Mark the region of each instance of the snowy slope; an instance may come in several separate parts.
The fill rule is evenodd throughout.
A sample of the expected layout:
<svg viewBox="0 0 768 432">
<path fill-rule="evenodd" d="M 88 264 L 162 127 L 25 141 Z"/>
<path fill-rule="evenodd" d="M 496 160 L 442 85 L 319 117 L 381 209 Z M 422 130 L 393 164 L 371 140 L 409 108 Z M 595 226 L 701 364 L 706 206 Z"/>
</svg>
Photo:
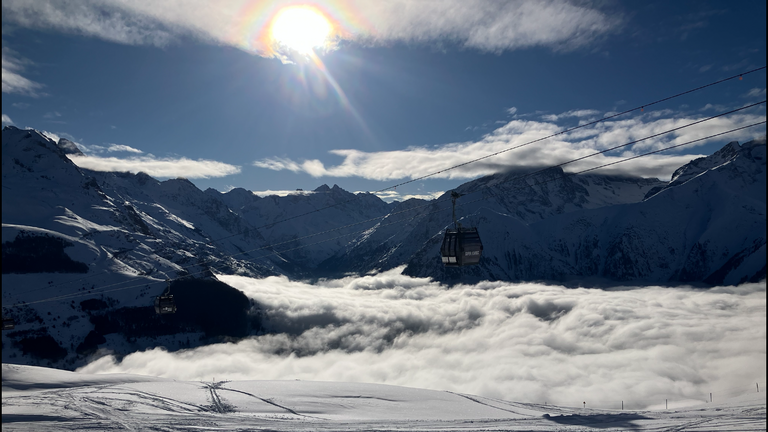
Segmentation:
<svg viewBox="0 0 768 432">
<path fill-rule="evenodd" d="M 3 364 L 2 377 L 3 430 L 36 431 L 91 430 L 95 431 L 134 430 L 263 430 L 281 431 L 322 430 L 347 431 L 374 430 L 561 430 L 669 430 L 750 431 L 765 430 L 766 414 L 766 393 L 753 393 L 714 403 L 675 409 L 650 411 L 608 410 L 577 408 L 514 402 L 455 393 L 375 384 L 298 381 L 241 381 L 193 382 L 125 374 L 89 375 L 36 367 Z"/>
</svg>

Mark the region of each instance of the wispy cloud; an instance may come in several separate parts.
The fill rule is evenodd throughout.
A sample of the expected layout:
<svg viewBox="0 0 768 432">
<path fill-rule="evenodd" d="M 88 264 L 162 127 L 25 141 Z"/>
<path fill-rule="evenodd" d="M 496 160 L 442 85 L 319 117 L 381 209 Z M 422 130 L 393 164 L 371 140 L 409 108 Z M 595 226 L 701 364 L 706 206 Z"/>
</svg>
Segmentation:
<svg viewBox="0 0 768 432">
<path fill-rule="evenodd" d="M 144 153 L 143 151 L 126 145 L 118 144 L 107 144 L 106 146 L 98 145 L 85 145 L 80 143 L 76 143 L 80 149 L 82 151 L 87 154 L 98 154 L 108 152 L 125 152 L 141 154 Z"/>
<path fill-rule="evenodd" d="M 13 125 L 14 124 L 11 118 L 7 115 L 3 113 L 2 116 L 2 126 L 11 125 Z"/>
<path fill-rule="evenodd" d="M 2 47 L 2 93 L 14 93 L 34 97 L 38 97 L 45 94 L 40 91 L 43 85 L 23 77 L 20 73 L 24 71 L 25 67 L 30 64 L 29 60 L 22 58 L 14 51 L 7 47 Z"/>
<path fill-rule="evenodd" d="M 49 132 L 51 131 L 40 130 L 40 133 L 46 137 L 58 143 L 58 142 L 63 134 L 59 133 Z M 77 146 L 80 147 L 80 145 Z"/>
<path fill-rule="evenodd" d="M 607 13 L 587 3 L 564 0 L 526 0 L 511 2 L 500 2 L 488 0 L 447 0 L 439 2 L 414 2 L 403 0 L 374 1 L 356 0 L 339 1 L 316 0 L 308 2 L 330 12 L 337 22 L 336 34 L 338 38 L 358 41 L 366 45 L 377 45 L 398 42 L 433 44 L 452 42 L 468 48 L 494 52 L 537 46 L 551 47 L 556 50 L 567 50 L 587 45 L 600 36 L 619 28 L 621 20 L 616 13 Z M 100 38 L 119 43 L 164 46 L 176 38 L 190 35 L 217 43 L 231 45 L 257 54 L 270 56 L 275 54 L 260 40 L 271 17 L 280 7 L 295 4 L 294 0 L 271 0 L 245 6 L 240 3 L 218 2 L 210 0 L 171 0 L 160 2 L 132 2 L 124 0 L 106 0 L 97 2 L 10 0 L 2 2 L 4 19 L 24 27 L 50 29 Z"/>
<path fill-rule="evenodd" d="M 183 157 L 177 158 L 172 157 L 160 158 L 150 154 L 125 158 L 98 156 L 103 153 L 124 152 L 142 154 L 141 150 L 125 145 L 112 143 L 105 146 L 82 144 L 74 137 L 66 133 L 59 132 L 39 131 L 44 135 L 57 143 L 63 137 L 75 144 L 84 154 L 80 155 L 72 154 L 67 156 L 79 167 L 96 171 L 115 172 L 129 172 L 134 173 L 143 172 L 153 177 L 168 178 L 184 177 L 188 179 L 221 177 L 241 173 L 241 167 L 222 162 L 202 159 L 194 160 Z"/>
<path fill-rule="evenodd" d="M 342 157 L 344 161 L 334 166 L 328 166 L 318 159 L 299 161 L 283 158 L 269 158 L 253 162 L 256 167 L 307 173 L 316 177 L 358 177 L 384 181 L 414 178 L 441 171 L 434 178 L 467 179 L 515 168 L 552 166 L 591 154 L 597 151 L 634 141 L 700 120 L 706 117 L 665 111 L 647 111 L 637 116 L 608 120 L 511 151 L 506 150 L 561 132 L 565 127 L 554 121 L 523 120 L 520 116 L 491 132 L 478 141 L 446 144 L 440 147 L 414 147 L 403 150 L 380 152 L 367 152 L 351 149 L 331 150 L 331 154 Z M 573 172 L 612 162 L 637 154 L 701 138 L 720 132 L 764 120 L 764 108 L 758 108 L 747 114 L 734 114 L 629 146 L 618 153 L 607 153 L 565 166 L 564 170 Z M 617 165 L 601 172 L 668 179 L 676 168 L 701 155 L 682 155 L 672 152 Z M 690 148 L 713 142 L 728 140 L 747 140 L 766 132 L 763 126 L 700 142 Z M 578 110 L 554 116 L 559 120 L 572 117 L 599 116 L 600 112 L 593 110 Z M 469 161 L 499 152 L 503 153 L 482 161 L 460 166 Z M 443 171 L 450 166 L 459 166 L 455 170 Z"/>
<path fill-rule="evenodd" d="M 745 96 L 745 97 L 752 98 L 763 98 L 763 100 L 766 96 L 766 88 L 752 88 Z"/>
<path fill-rule="evenodd" d="M 123 44 L 164 46 L 174 39 L 173 33 L 189 32 L 187 27 L 167 28 L 165 24 L 150 15 L 140 11 L 141 5 L 131 6 L 130 2 L 116 1 L 104 1 L 84 2 L 67 0 L 54 2 L 40 1 L 12 0 L 2 2 L 2 12 L 5 20 L 23 27 L 54 30 L 102 39 Z M 184 10 L 195 9 L 195 5 L 190 4 L 184 5 L 180 2 L 176 5 L 181 16 Z M 145 2 L 144 7 L 150 6 L 153 2 Z"/>
<path fill-rule="evenodd" d="M 432 200 L 437 198 L 446 192 L 444 191 L 437 191 L 424 193 L 408 194 L 402 194 L 394 190 L 386 190 L 388 191 L 372 192 L 381 199 L 386 202 L 391 202 L 398 201 L 403 202 L 407 200 L 412 199 Z"/>
<path fill-rule="evenodd" d="M 401 202 L 412 198 L 428 200 L 435 199 L 442 195 L 444 191 L 431 192 L 420 194 L 402 194 L 393 190 L 386 191 L 379 192 L 361 191 L 356 191 L 355 194 L 364 193 L 373 193 L 381 199 L 386 202 L 400 201 Z M 314 191 L 300 190 L 273 190 L 253 191 L 252 193 L 258 196 L 263 197 L 274 195 L 280 196 L 299 195 L 309 195 L 319 193 Z"/>
<path fill-rule="evenodd" d="M 53 111 L 51 112 L 47 112 L 47 113 L 43 115 L 43 117 L 48 123 L 65 124 L 68 122 L 59 119 L 62 117 L 62 114 L 57 111 Z"/>
<path fill-rule="evenodd" d="M 73 162 L 80 167 L 97 171 L 106 171 L 129 172 L 135 173 L 142 172 L 154 177 L 164 177 L 168 178 L 183 177 L 191 179 L 202 178 L 221 177 L 239 173 L 242 168 L 221 162 L 209 160 L 195 160 L 184 158 L 157 158 L 150 156 L 125 158 L 103 157 L 88 155 L 83 156 L 69 155 Z"/>
<path fill-rule="evenodd" d="M 123 152 L 138 153 L 140 154 L 144 152 L 140 150 L 127 145 L 115 144 L 110 144 L 107 148 L 108 153 L 109 152 Z"/>
<path fill-rule="evenodd" d="M 300 195 L 307 195 L 314 194 L 314 191 L 294 190 L 265 190 L 261 191 L 252 191 L 252 193 L 258 196 L 263 197 L 275 195 L 277 196 Z"/>
<path fill-rule="evenodd" d="M 302 165 L 301 165 L 289 159 L 285 158 L 274 157 L 276 158 L 268 158 L 260 160 L 253 162 L 254 166 L 278 171 L 281 170 L 287 170 L 295 172 L 303 171 Z"/>
<path fill-rule="evenodd" d="M 709 111 L 707 110 L 716 111 L 723 111 L 727 109 L 727 107 L 723 105 L 707 103 L 705 106 L 700 109 L 700 111 Z"/>
<path fill-rule="evenodd" d="M 730 389 L 743 385 L 746 391 L 754 391 L 754 381 L 765 381 L 765 352 L 766 304 L 765 283 L 705 290 L 682 287 L 670 288 L 649 287 L 610 291 L 566 288 L 560 286 L 495 282 L 447 287 L 430 280 L 406 277 L 396 270 L 370 276 L 321 281 L 316 285 L 275 277 L 257 280 L 236 276 L 219 277 L 255 300 L 266 317 L 267 334 L 251 337 L 236 343 L 216 344 L 173 353 L 160 348 L 127 355 L 120 360 L 108 355 L 82 368 L 79 372 L 147 374 L 186 380 L 210 379 L 307 380 L 381 383 L 460 392 L 510 400 L 575 406 L 585 400 L 593 407 L 616 407 L 622 399 L 630 409 L 642 409 L 665 399 L 702 403 L 714 389 Z"/>
<path fill-rule="evenodd" d="M 578 118 L 587 117 L 593 117 L 601 113 L 600 111 L 588 109 L 584 109 L 580 110 L 573 110 L 562 113 L 557 115 L 553 114 L 543 115 L 541 118 L 547 121 L 554 122 L 566 118 L 570 118 L 574 117 Z"/>
</svg>

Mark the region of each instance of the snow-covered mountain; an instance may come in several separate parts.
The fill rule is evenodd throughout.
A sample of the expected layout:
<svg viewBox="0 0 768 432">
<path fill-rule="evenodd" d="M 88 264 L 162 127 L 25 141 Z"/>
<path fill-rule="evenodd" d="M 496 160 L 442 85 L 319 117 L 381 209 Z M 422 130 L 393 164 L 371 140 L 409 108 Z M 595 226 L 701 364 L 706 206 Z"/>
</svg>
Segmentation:
<svg viewBox="0 0 768 432">
<path fill-rule="evenodd" d="M 260 198 L 252 193 L 238 188 L 223 194 L 209 188 L 206 193 L 227 203 L 233 211 L 254 227 L 265 228 L 262 232 L 268 243 L 276 246 L 276 250 L 287 251 L 280 254 L 290 262 L 298 263 L 310 272 L 321 262 L 346 246 L 352 238 L 348 234 L 374 226 L 375 219 L 386 215 L 392 206 L 371 193 L 352 194 L 335 185 L 331 187 L 323 185 L 310 192 L 299 191 L 295 194 L 282 197 L 276 195 Z"/>
<path fill-rule="evenodd" d="M 359 222 L 385 215 L 389 205 L 372 194 L 353 195 L 339 188 L 323 185 L 311 193 L 261 198 L 243 189 L 236 189 L 224 194 L 211 189 L 203 192 L 186 179 L 172 179 L 161 182 L 143 173 L 98 172 L 79 168 L 66 157 L 80 152 L 75 145 L 62 138 L 58 144 L 36 131 L 6 127 L 3 131 L 3 241 L 12 241 L 19 232 L 43 232 L 73 242 L 73 247 L 67 249 L 67 255 L 75 254 L 93 270 L 120 268 L 135 275 L 156 276 L 162 280 L 184 274 L 205 271 L 248 274 L 254 276 L 284 274 L 292 276 L 305 275 L 349 240 L 343 236 L 360 228 Z"/>
<path fill-rule="evenodd" d="M 528 281 L 600 280 L 607 284 L 640 283 L 678 283 L 733 284 L 765 278 L 766 201 L 765 138 L 744 144 L 730 143 L 717 153 L 680 167 L 669 184 L 658 180 L 596 175 L 567 175 L 557 167 L 530 174 L 511 171 L 481 178 L 458 186 L 457 217 L 464 226 L 477 226 L 485 247 L 480 265 L 461 269 L 444 269 L 438 251 L 445 228 L 453 225 L 449 192 L 434 201 L 412 200 L 387 204 L 373 194 L 352 194 L 334 185 L 284 196 L 259 197 L 240 187 L 226 193 L 200 190 L 184 178 L 159 181 L 143 173 L 96 172 L 77 167 L 67 156 L 80 153 L 75 144 L 63 139 L 56 143 L 37 131 L 5 127 L 2 134 L 3 168 L 3 313 L 23 323 L 37 322 L 40 329 L 15 332 L 2 356 L 23 355 L 71 368 L 100 345 L 125 353 L 160 343 L 174 349 L 205 343 L 215 337 L 232 337 L 260 330 L 260 308 L 233 293 L 220 305 L 224 287 L 194 286 L 184 292 L 197 294 L 189 300 L 201 311 L 197 317 L 182 317 L 171 324 L 154 316 L 151 299 L 166 290 L 166 280 L 185 276 L 204 277 L 217 273 L 262 277 L 276 275 L 309 279 L 392 269 L 407 264 L 403 273 L 448 282 L 487 280 Z M 241 327 L 220 332 L 204 317 L 219 306 Z"/>
<path fill-rule="evenodd" d="M 460 186 L 455 190 L 462 195 L 456 206 L 457 219 L 465 226 L 479 226 L 482 239 L 498 237 L 514 226 L 524 229 L 531 224 L 563 214 L 640 201 L 651 189 L 663 187 L 666 183 L 653 179 L 593 175 L 569 176 L 557 167 L 530 174 L 511 172 L 484 177 Z M 321 269 L 338 271 L 345 269 L 362 272 L 378 269 L 390 269 L 408 262 L 407 272 L 447 281 L 466 277 L 512 280 L 546 278 L 533 274 L 529 276 L 481 274 L 476 267 L 446 272 L 442 265 L 438 251 L 445 228 L 453 226 L 450 192 L 433 201 L 410 200 L 400 204 L 380 223 L 348 245 L 347 249 L 321 264 Z M 486 247 L 483 257 L 494 257 L 495 252 Z M 481 214 L 496 220 L 488 220 L 488 226 L 481 220 Z"/>
</svg>

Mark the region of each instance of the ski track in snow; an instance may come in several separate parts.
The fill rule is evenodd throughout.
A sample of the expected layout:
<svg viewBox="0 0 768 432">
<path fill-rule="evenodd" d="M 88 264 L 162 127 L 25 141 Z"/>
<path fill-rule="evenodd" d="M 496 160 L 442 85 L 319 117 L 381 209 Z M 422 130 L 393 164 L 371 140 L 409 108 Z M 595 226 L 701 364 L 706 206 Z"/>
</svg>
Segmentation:
<svg viewBox="0 0 768 432">
<path fill-rule="evenodd" d="M 289 412 L 291 414 L 298 416 L 314 418 L 320 418 L 318 417 L 306 416 L 302 414 L 298 413 L 290 408 L 283 406 L 272 401 L 268 399 L 262 398 L 253 394 L 246 392 L 234 389 L 220 388 L 222 390 L 230 391 L 240 393 L 260 400 L 266 403 Z"/>
</svg>

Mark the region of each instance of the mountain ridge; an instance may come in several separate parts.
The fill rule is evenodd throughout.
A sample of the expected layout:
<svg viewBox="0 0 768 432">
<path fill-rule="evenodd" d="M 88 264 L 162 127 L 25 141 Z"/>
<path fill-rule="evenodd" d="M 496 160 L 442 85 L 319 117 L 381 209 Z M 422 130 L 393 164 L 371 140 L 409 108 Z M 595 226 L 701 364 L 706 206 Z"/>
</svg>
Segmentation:
<svg viewBox="0 0 768 432">
<path fill-rule="evenodd" d="M 708 157 L 695 159 L 676 170 L 671 181 L 594 174 L 570 175 L 557 166 L 530 173 L 508 172 L 486 176 L 461 185 L 454 190 L 463 196 L 457 201 L 457 216 L 467 224 L 477 224 L 489 239 L 509 237 L 510 248 L 498 243 L 485 251 L 483 271 L 475 269 L 442 270 L 436 244 L 445 228 L 452 224 L 448 192 L 433 201 L 414 200 L 386 203 L 371 193 L 352 194 L 337 186 L 322 185 L 310 192 L 298 191 L 287 196 L 258 196 L 240 187 L 224 193 L 211 189 L 203 191 L 184 178 L 159 181 L 143 173 L 98 172 L 79 168 L 66 156 L 80 150 L 67 139 L 56 143 L 36 131 L 10 127 L 3 128 L 4 185 L 22 182 L 38 185 L 39 190 L 4 200 L 3 224 L 37 226 L 67 235 L 98 237 L 108 230 L 121 234 L 129 244 L 138 241 L 151 248 L 167 242 L 171 249 L 188 251 L 177 258 L 187 264 L 190 252 L 200 260 L 222 265 L 213 271 L 239 270 L 257 277 L 282 273 L 291 277 L 334 277 L 345 274 L 387 270 L 406 264 L 406 273 L 448 282 L 481 277 L 504 280 L 518 280 L 598 276 L 616 280 L 705 282 L 721 279 L 692 270 L 692 256 L 687 262 L 676 254 L 668 265 L 681 267 L 670 273 L 633 270 L 619 271 L 616 263 L 590 263 L 586 255 L 598 253 L 604 258 L 615 253 L 617 239 L 603 238 L 599 253 L 585 245 L 609 230 L 592 219 L 624 217 L 605 209 L 632 204 L 634 212 L 663 212 L 662 206 L 674 207 L 682 187 L 696 195 L 696 185 L 717 176 L 716 184 L 729 185 L 731 196 L 745 196 L 745 213 L 765 217 L 765 201 L 758 198 L 765 187 L 759 173 L 764 173 L 764 138 L 740 145 L 733 141 Z M 590 219 L 591 232 L 568 247 L 582 252 L 560 257 L 558 239 L 549 238 L 546 249 L 538 245 L 549 232 L 561 232 L 562 239 L 568 236 L 557 228 L 575 223 L 564 214 L 580 213 L 582 222 Z M 71 197 L 78 194 L 86 197 L 80 215 L 63 203 L 62 194 Z M 35 151 L 11 152 L 13 141 L 18 145 L 32 145 Z M 514 270 L 512 262 L 524 258 L 527 252 L 536 257 Z M 614 234 L 629 242 L 631 229 L 626 226 L 623 234 Z M 691 253 L 696 241 L 676 246 Z M 560 262 L 548 269 L 532 261 Z M 710 204 L 699 210 L 709 215 L 717 206 Z M 699 194 L 689 205 L 709 199 Z M 153 267 L 147 253 L 143 267 Z M 764 243 L 764 231 L 753 240 Z M 756 193 L 742 194 L 751 187 L 759 189 Z M 666 204 L 657 206 L 648 203 L 661 200 Z M 749 247 L 738 246 L 739 254 Z M 40 223 L 26 223 L 37 218 Z"/>
</svg>

